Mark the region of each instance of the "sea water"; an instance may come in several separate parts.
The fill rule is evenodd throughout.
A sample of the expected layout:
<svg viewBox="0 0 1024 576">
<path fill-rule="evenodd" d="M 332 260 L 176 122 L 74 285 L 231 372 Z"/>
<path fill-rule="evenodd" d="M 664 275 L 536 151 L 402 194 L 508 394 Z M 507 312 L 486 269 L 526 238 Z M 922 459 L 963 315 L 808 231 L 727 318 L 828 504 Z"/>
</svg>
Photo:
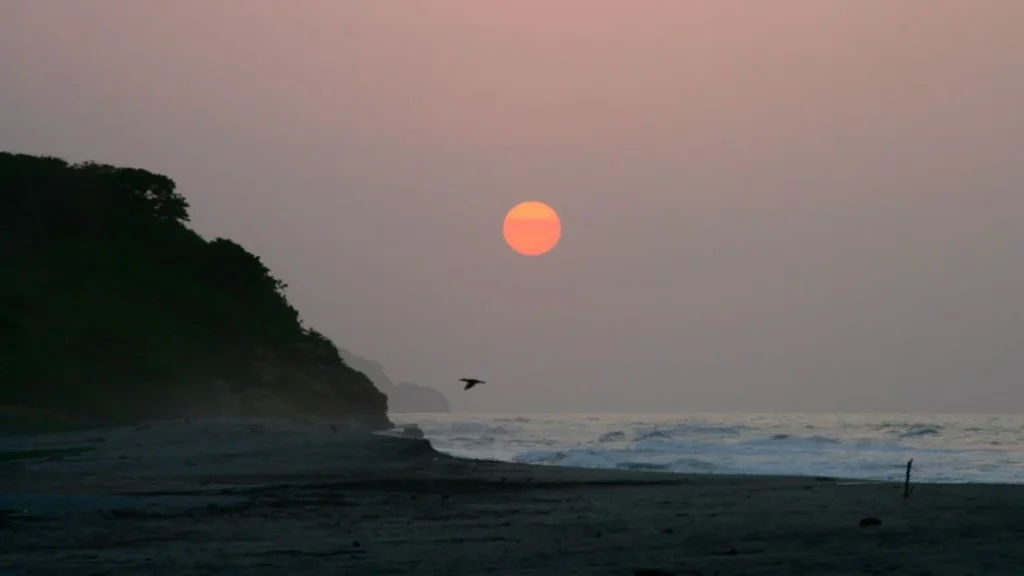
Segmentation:
<svg viewBox="0 0 1024 576">
<path fill-rule="evenodd" d="M 541 414 L 531 415 L 407 414 L 392 416 L 398 425 L 417 423 L 437 450 L 458 456 L 516 462 L 566 466 L 720 474 L 808 475 L 881 480 L 903 480 L 908 460 L 913 459 L 913 480 L 917 482 L 954 482 L 1024 483 L 1024 415 L 797 414 L 656 415 L 652 414 Z"/>
</svg>

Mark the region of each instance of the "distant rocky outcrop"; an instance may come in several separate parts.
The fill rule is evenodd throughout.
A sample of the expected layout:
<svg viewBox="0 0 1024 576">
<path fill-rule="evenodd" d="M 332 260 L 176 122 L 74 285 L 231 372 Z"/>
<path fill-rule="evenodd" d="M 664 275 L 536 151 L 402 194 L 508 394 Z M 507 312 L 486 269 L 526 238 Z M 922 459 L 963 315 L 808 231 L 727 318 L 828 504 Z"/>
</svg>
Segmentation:
<svg viewBox="0 0 1024 576">
<path fill-rule="evenodd" d="M 389 411 L 393 413 L 446 413 L 450 411 L 449 403 L 446 397 L 432 387 L 403 382 L 396 385 L 393 394 L 389 396 Z"/>
<path fill-rule="evenodd" d="M 346 363 L 362 373 L 366 374 L 376 387 L 388 397 L 388 412 L 393 413 L 445 413 L 450 411 L 449 403 L 446 397 L 438 391 L 427 386 L 404 382 L 395 385 L 386 374 L 380 363 L 357 355 L 341 348 L 339 352 Z"/>
<path fill-rule="evenodd" d="M 345 364 L 333 342 L 304 323 L 285 296 L 286 284 L 272 275 L 260 258 L 228 238 L 204 239 L 188 227 L 188 204 L 170 178 L 143 170 L 90 163 L 72 164 L 61 159 L 0 152 L 0 259 L 4 276 L 0 289 L 0 424 L 84 423 L 90 425 L 122 424 L 146 420 L 228 415 L 249 416 L 296 416 L 306 414 L 346 421 L 353 429 L 380 430 L 394 427 L 387 417 L 387 398 L 366 375 Z"/>
</svg>

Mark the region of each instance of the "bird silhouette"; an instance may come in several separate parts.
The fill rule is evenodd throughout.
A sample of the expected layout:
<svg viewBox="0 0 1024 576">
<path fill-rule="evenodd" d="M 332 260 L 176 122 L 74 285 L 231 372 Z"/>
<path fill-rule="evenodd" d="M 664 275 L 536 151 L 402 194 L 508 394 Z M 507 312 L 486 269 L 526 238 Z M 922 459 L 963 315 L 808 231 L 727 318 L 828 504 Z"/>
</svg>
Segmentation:
<svg viewBox="0 0 1024 576">
<path fill-rule="evenodd" d="M 472 378 L 463 378 L 459 380 L 465 383 L 464 390 L 468 390 L 476 385 L 486 383 L 483 381 L 478 379 Z"/>
</svg>

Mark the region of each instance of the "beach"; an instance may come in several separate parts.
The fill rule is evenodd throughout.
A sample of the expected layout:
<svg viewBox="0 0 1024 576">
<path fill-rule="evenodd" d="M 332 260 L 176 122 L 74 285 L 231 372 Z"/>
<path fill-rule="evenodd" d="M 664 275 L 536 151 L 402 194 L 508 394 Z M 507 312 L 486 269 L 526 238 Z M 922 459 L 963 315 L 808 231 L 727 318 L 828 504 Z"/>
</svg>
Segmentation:
<svg viewBox="0 0 1024 576">
<path fill-rule="evenodd" d="M 324 422 L 166 422 L 137 428 L 2 438 L 0 448 L 0 574 L 134 575 L 139 574 L 643 574 L 642 569 L 677 575 L 873 574 L 1016 575 L 1024 573 L 1024 485 L 919 484 L 908 499 L 899 483 L 850 481 L 837 478 L 679 474 L 552 467 L 459 459 L 436 452 L 426 440 L 337 432 Z"/>
</svg>

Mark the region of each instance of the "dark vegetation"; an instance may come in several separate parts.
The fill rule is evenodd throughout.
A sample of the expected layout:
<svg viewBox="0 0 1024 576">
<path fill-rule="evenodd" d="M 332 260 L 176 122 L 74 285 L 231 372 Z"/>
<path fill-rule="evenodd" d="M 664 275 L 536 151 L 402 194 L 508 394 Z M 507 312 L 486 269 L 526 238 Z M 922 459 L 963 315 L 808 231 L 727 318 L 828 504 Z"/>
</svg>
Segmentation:
<svg viewBox="0 0 1024 576">
<path fill-rule="evenodd" d="M 229 239 L 206 240 L 187 227 L 188 204 L 169 177 L 140 170 L 92 163 L 72 164 L 58 158 L 0 153 L 0 406 L 15 406 L 90 422 L 125 423 L 148 419 L 219 414 L 229 408 L 242 414 L 273 410 L 348 418 L 358 428 L 387 428 L 386 397 L 362 374 L 346 366 L 331 340 L 304 324 L 285 296 L 285 284 L 272 275 L 260 259 Z M 248 392 L 260 391 L 261 403 L 248 401 Z"/>
</svg>

